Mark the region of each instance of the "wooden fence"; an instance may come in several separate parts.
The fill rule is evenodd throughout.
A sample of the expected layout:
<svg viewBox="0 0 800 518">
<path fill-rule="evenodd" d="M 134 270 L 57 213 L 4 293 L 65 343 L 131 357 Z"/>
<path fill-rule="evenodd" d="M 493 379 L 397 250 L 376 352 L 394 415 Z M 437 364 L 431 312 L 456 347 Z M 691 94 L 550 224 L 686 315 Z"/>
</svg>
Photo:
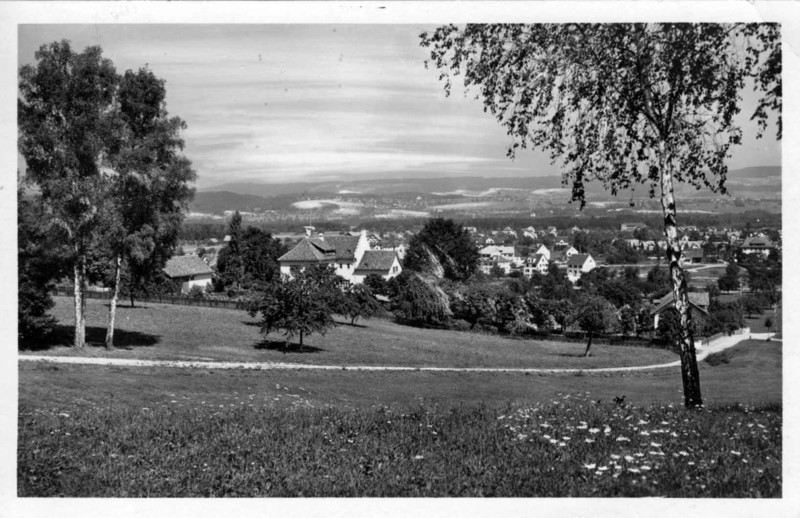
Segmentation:
<svg viewBox="0 0 800 518">
<path fill-rule="evenodd" d="M 207 298 L 197 298 L 182 296 L 160 295 L 152 295 L 148 297 L 135 297 L 134 301 L 141 302 L 159 303 L 190 306 L 228 309 L 245 310 L 247 306 L 247 302 L 243 301 L 236 301 L 222 300 Z M 83 295 L 88 299 L 94 299 L 109 300 L 113 297 L 108 292 L 90 291 L 86 290 Z M 61 288 L 55 290 L 55 295 L 72 297 L 74 294 L 72 289 L 65 289 Z M 128 300 L 121 296 L 120 301 Z"/>
</svg>

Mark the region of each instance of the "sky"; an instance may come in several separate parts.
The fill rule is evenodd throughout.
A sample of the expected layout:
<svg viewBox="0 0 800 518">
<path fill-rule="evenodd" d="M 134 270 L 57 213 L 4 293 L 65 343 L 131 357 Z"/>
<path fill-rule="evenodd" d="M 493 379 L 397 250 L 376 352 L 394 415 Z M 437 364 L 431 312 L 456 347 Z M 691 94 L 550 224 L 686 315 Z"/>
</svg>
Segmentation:
<svg viewBox="0 0 800 518">
<path fill-rule="evenodd" d="M 559 175 L 559 171 L 542 152 L 524 151 L 513 161 L 505 156 L 511 138 L 475 97 L 456 88 L 452 96 L 446 98 L 435 68 L 425 69 L 426 50 L 419 46 L 419 33 L 435 27 L 419 25 L 207 25 L 124 24 L 119 25 L 31 24 L 19 26 L 18 64 L 34 63 L 34 52 L 43 44 L 67 38 L 76 50 L 99 44 L 120 72 L 147 66 L 158 76 L 166 80 L 168 112 L 187 121 L 185 153 L 198 173 L 197 188 L 207 189 L 229 182 L 256 182 L 279 183 L 389 177 L 496 176 Z M 780 164 L 780 142 L 774 141 L 774 133 L 755 141 L 755 125 L 746 121 L 754 106 L 754 96 L 746 96 L 743 106 L 744 145 L 736 149 L 729 168 Z"/>
</svg>

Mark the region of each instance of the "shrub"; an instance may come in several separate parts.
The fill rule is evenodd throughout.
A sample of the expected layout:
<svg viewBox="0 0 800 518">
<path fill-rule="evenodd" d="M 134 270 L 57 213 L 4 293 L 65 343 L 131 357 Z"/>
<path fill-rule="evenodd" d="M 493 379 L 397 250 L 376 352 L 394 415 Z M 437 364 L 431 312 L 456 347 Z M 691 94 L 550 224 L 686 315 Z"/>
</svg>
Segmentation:
<svg viewBox="0 0 800 518">
<path fill-rule="evenodd" d="M 201 286 L 197 285 L 193 285 L 188 294 L 189 297 L 193 298 L 200 299 L 204 298 L 205 294 L 205 288 Z"/>
</svg>

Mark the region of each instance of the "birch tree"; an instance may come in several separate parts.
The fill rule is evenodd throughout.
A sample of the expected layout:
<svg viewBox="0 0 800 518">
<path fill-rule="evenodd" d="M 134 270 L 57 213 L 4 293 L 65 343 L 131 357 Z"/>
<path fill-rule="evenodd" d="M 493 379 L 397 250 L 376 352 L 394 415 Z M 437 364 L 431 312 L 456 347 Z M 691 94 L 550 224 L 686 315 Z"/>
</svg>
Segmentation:
<svg viewBox="0 0 800 518">
<path fill-rule="evenodd" d="M 585 183 L 598 180 L 613 194 L 638 184 L 646 184 L 651 197 L 660 197 L 672 290 L 680 322 L 679 345 L 685 406 L 692 407 L 703 405 L 694 344 L 691 332 L 686 279 L 682 265 L 682 250 L 677 238 L 677 207 L 674 191 L 675 182 L 682 182 L 725 195 L 726 166 L 732 147 L 741 143 L 743 135 L 734 118 L 740 110 L 741 92 L 750 84 L 763 93 L 754 116 L 763 132 L 771 115 L 777 115 L 777 135 L 781 137 L 781 60 L 778 25 L 774 24 L 546 24 L 538 25 L 491 25 L 445 26 L 421 35 L 421 45 L 430 49 L 430 62 L 438 69 L 448 95 L 454 76 L 462 75 L 467 89 L 476 88 L 485 110 L 495 116 L 513 140 L 507 152 L 511 158 L 527 147 L 543 150 L 561 167 L 565 185 L 571 185 L 572 200 L 585 206 Z"/>
<path fill-rule="evenodd" d="M 89 47 L 81 53 L 74 52 L 67 40 L 42 46 L 35 54 L 36 64 L 21 66 L 19 74 L 18 119 L 19 135 L 18 148 L 26 163 L 26 175 L 40 190 L 48 222 L 65 230 L 72 255 L 69 259 L 73 269 L 75 329 L 74 347 L 85 347 L 85 291 L 87 250 L 94 230 L 98 223 L 98 206 L 103 197 L 104 179 L 101 170 L 107 156 L 108 139 L 115 134 L 114 98 L 118 75 L 110 60 L 103 58 L 100 47 Z"/>
<path fill-rule="evenodd" d="M 179 117 L 170 117 L 166 109 L 166 83 L 146 67 L 136 71 L 128 70 L 120 79 L 117 100 L 119 122 L 118 139 L 114 144 L 110 153 L 111 174 L 108 203 L 109 225 L 113 231 L 107 235 L 113 258 L 112 296 L 105 344 L 107 348 L 113 347 L 116 308 L 121 288 L 121 274 L 124 266 L 128 267 L 131 301 L 136 285 L 144 284 L 143 279 L 163 267 L 175 245 L 184 209 L 194 193 L 189 184 L 197 178 L 189 161 L 180 154 L 185 145 L 179 133 L 187 127 Z"/>
</svg>

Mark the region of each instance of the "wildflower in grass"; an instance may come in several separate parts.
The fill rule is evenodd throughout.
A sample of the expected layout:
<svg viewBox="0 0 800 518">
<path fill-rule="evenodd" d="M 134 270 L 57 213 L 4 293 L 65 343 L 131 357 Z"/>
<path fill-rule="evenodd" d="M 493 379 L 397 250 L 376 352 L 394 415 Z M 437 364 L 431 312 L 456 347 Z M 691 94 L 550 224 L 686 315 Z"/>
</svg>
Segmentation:
<svg viewBox="0 0 800 518">
<path fill-rule="evenodd" d="M 628 471 L 636 474 L 640 473 L 640 470 L 637 468 L 628 468 Z"/>
<path fill-rule="evenodd" d="M 596 434 L 600 432 L 600 429 L 598 428 L 592 428 L 587 431 L 592 434 Z"/>
<path fill-rule="evenodd" d="M 690 461 L 686 464 L 691 465 L 695 465 L 695 462 L 691 461 Z"/>
<path fill-rule="evenodd" d="M 607 424 L 604 430 L 604 434 L 608 435 L 609 434 L 611 433 L 611 428 Z"/>
<path fill-rule="evenodd" d="M 559 442 L 558 445 L 560 447 L 565 447 L 566 445 L 566 443 L 564 442 Z"/>
<path fill-rule="evenodd" d="M 611 454 L 610 457 L 615 460 L 617 460 L 621 458 L 620 456 L 615 454 Z"/>
<path fill-rule="evenodd" d="M 683 456 L 687 456 L 690 454 L 687 452 L 682 450 L 678 452 L 679 455 Z"/>
<path fill-rule="evenodd" d="M 644 454 L 642 453 L 637 452 L 633 454 L 635 455 L 633 456 L 640 457 L 638 458 L 644 457 Z"/>
<path fill-rule="evenodd" d="M 652 469 L 650 466 L 646 465 L 643 465 L 639 468 L 646 471 L 648 471 Z"/>
<path fill-rule="evenodd" d="M 626 437 L 622 436 L 618 436 L 616 440 L 618 442 L 630 442 L 630 439 Z"/>
<path fill-rule="evenodd" d="M 626 455 L 624 458 L 626 461 L 631 462 L 635 460 L 634 457 L 630 456 L 631 455 Z"/>
<path fill-rule="evenodd" d="M 640 432 L 639 435 L 645 436 L 649 436 L 651 434 L 647 431 L 644 430 Z"/>
<path fill-rule="evenodd" d="M 587 469 L 594 469 L 596 468 L 596 464 L 594 463 L 590 464 L 586 464 L 583 466 Z"/>
<path fill-rule="evenodd" d="M 731 450 L 731 454 L 738 456 L 742 455 L 741 454 L 740 452 Z"/>
<path fill-rule="evenodd" d="M 590 444 L 595 442 L 595 440 L 587 438 L 585 439 L 584 440 L 585 443 L 589 443 Z"/>
<path fill-rule="evenodd" d="M 424 456 L 422 455 L 416 455 L 414 458 L 414 460 L 420 460 L 424 459 Z"/>
<path fill-rule="evenodd" d="M 652 447 L 659 448 L 661 447 L 661 444 L 653 442 L 650 443 L 650 444 Z"/>
<path fill-rule="evenodd" d="M 543 438 L 548 439 L 552 438 L 549 436 L 551 435 L 545 435 L 547 434 L 543 435 Z"/>
</svg>

